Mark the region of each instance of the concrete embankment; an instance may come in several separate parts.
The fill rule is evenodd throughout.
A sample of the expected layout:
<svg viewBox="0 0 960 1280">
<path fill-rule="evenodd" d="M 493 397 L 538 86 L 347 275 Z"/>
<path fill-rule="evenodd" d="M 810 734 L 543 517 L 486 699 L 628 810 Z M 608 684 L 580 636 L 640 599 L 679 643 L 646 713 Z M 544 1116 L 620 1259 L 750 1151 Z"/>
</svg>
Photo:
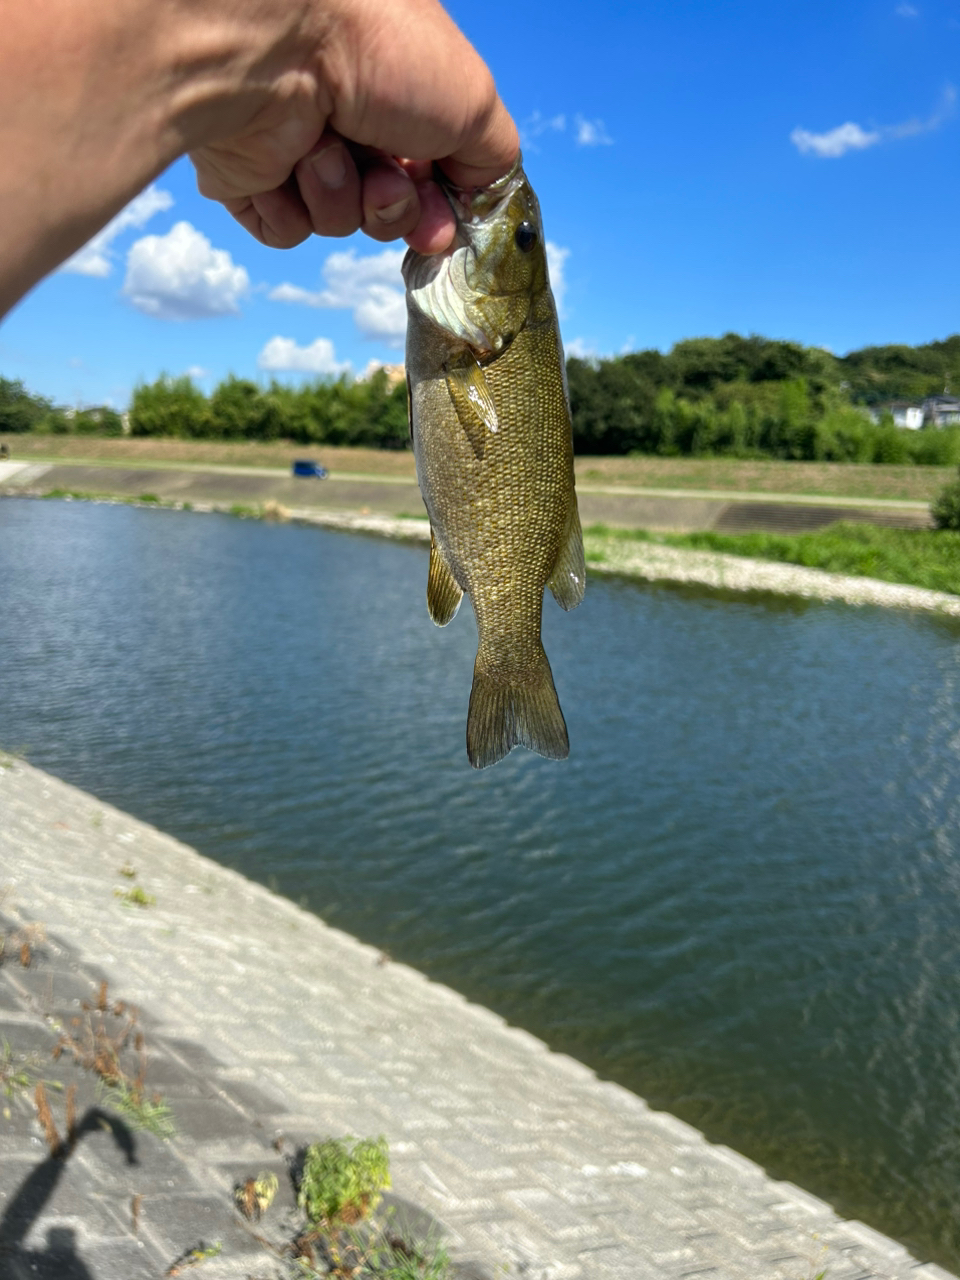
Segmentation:
<svg viewBox="0 0 960 1280">
<path fill-rule="evenodd" d="M 409 1238 L 442 1231 L 462 1280 L 672 1280 L 700 1274 L 718 1280 L 804 1280 L 823 1272 L 832 1280 L 950 1280 L 950 1274 L 861 1223 L 841 1220 L 828 1205 L 704 1136 L 485 1010 L 136 819 L 23 763 L 7 761 L 0 774 L 0 929 L 8 940 L 0 977 L 0 1036 L 18 1067 L 27 1053 L 31 1086 L 13 1091 L 0 1113 L 0 1275 L 18 1280 L 37 1274 L 103 1280 L 155 1280 L 202 1243 L 222 1250 L 196 1269 L 207 1280 L 292 1274 L 279 1252 L 297 1228 L 284 1153 L 318 1137 L 384 1133 L 391 1146 L 396 1227 Z M 122 1024 L 133 1005 L 146 1042 L 145 1086 L 169 1105 L 176 1135 L 168 1140 L 135 1130 L 91 1084 L 91 1071 L 49 1055 L 64 1031 L 83 1045 L 87 1026 Z M 79 1087 L 73 1142 L 48 1156 L 31 1083 L 41 1076 Z M 277 1202 L 255 1226 L 243 1220 L 233 1199 L 236 1185 L 272 1169 L 281 1183 Z M 65 1133 L 66 1102 L 49 1088 L 49 1122 Z M 147 906 L 128 905 L 131 885 L 142 890 Z"/>
<path fill-rule="evenodd" d="M 185 504 L 200 510 L 260 510 L 273 502 L 290 518 L 329 527 L 420 541 L 430 537 L 417 484 L 402 477 L 342 475 L 323 480 L 294 478 L 278 470 L 232 467 L 143 467 L 0 463 L 0 496 L 61 493 Z M 960 597 L 936 591 L 730 555 L 594 536 L 586 541 L 592 570 L 654 581 L 689 583 L 736 592 L 769 592 L 806 598 L 919 609 L 960 617 Z M 842 508 L 836 499 L 795 501 L 787 496 L 767 502 L 674 492 L 664 495 L 619 489 L 595 491 L 581 487 L 577 494 L 584 526 L 600 522 L 615 528 L 748 530 L 755 527 L 796 531 L 820 527 L 840 518 L 911 527 L 929 527 L 929 508 L 917 503 L 889 502 L 880 508 L 861 499 L 848 499 Z"/>
<path fill-rule="evenodd" d="M 202 505 L 262 504 L 271 501 L 299 509 L 349 511 L 393 516 L 422 514 L 423 508 L 415 478 L 389 475 L 364 475 L 335 472 L 326 481 L 296 477 L 275 468 L 157 465 L 139 467 L 72 463 L 0 463 L 0 492 L 45 493 L 58 490 L 133 498 L 148 494 L 163 500 Z M 911 528 L 931 527 L 929 509 L 924 503 L 873 499 L 827 498 L 647 489 L 634 486 L 597 484 L 581 479 L 577 487 L 583 524 L 603 523 L 616 527 L 682 531 L 697 530 L 795 532 L 815 530 L 840 519 Z"/>
</svg>

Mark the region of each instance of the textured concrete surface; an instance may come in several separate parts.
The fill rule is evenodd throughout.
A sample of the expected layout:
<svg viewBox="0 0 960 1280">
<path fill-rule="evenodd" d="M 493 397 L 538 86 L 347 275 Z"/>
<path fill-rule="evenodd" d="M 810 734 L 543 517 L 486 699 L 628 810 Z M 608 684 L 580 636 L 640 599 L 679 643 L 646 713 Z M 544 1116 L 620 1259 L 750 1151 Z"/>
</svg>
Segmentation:
<svg viewBox="0 0 960 1280">
<path fill-rule="evenodd" d="M 422 514 L 424 510 L 416 481 L 394 476 L 363 476 L 337 472 L 325 481 L 292 477 L 278 470 L 222 466 L 192 467 L 9 463 L 0 465 L 0 492 L 45 494 L 54 489 L 135 498 L 146 492 L 167 501 L 226 507 L 236 504 L 256 505 L 271 501 L 290 507 L 321 511 L 360 511 L 392 516 Z M 583 524 L 602 523 L 620 527 L 683 531 L 715 529 L 728 532 L 763 531 L 797 532 L 816 529 L 841 519 L 904 527 L 931 527 L 929 508 L 922 503 L 853 499 L 818 500 L 786 495 L 753 495 L 642 489 L 637 487 L 594 484 L 580 480 L 577 488 Z"/>
<path fill-rule="evenodd" d="M 284 1264 L 254 1233 L 277 1245 L 292 1228 L 292 1199 L 283 1154 L 317 1137 L 385 1133 L 391 1145 L 396 1209 L 426 1229 L 443 1230 L 463 1280 L 510 1276 L 536 1280 L 810 1280 L 824 1269 L 829 1280 L 949 1280 L 949 1274 L 860 1223 L 841 1221 L 830 1207 L 665 1114 L 484 1010 L 137 820 L 29 766 L 8 761 L 0 770 L 0 930 L 8 940 L 0 970 L 0 1049 L 7 1042 L 14 1064 L 79 1087 L 75 1143 L 68 1155 L 50 1156 L 28 1090 L 0 1100 L 0 1274 L 6 1280 L 130 1280 L 161 1276 L 192 1247 L 220 1243 L 223 1252 L 189 1272 L 207 1280 L 276 1275 Z M 136 1005 L 147 1057 L 145 1084 L 169 1101 L 178 1133 L 168 1141 L 137 1131 L 66 1053 L 53 1063 L 47 1054 L 64 1030 L 80 1042 L 97 1018 L 115 1030 L 130 1013 L 114 1001 Z M 282 1195 L 254 1231 L 232 1206 L 233 1187 L 263 1169 L 276 1170 Z M 134 884 L 156 899 L 147 907 L 128 906 L 117 896 Z M 66 1133 L 66 1096 L 49 1090 L 59 1135 Z M 20 965 L 23 941 L 31 948 L 30 967 Z"/>
</svg>

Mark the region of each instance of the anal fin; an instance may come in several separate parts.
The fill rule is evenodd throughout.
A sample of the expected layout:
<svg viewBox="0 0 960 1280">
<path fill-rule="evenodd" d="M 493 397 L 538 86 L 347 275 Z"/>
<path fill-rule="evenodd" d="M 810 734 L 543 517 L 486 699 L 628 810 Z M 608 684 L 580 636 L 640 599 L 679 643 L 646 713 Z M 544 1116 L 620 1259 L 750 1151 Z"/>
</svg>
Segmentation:
<svg viewBox="0 0 960 1280">
<path fill-rule="evenodd" d="M 578 606 L 584 598 L 586 575 L 581 525 L 576 504 L 574 500 L 565 530 L 563 546 L 547 584 L 558 604 L 565 610 L 570 610 Z"/>
<path fill-rule="evenodd" d="M 438 626 L 446 626 L 456 615 L 462 601 L 463 591 L 455 580 L 451 571 L 438 546 L 431 528 L 431 543 L 427 590 L 427 605 L 430 618 Z"/>
<path fill-rule="evenodd" d="M 482 460 L 485 454 L 489 433 L 497 433 L 499 429 L 499 419 L 481 366 L 471 357 L 467 362 L 448 368 L 446 376 L 447 387 L 461 424 L 470 442 L 477 460 Z"/>
</svg>

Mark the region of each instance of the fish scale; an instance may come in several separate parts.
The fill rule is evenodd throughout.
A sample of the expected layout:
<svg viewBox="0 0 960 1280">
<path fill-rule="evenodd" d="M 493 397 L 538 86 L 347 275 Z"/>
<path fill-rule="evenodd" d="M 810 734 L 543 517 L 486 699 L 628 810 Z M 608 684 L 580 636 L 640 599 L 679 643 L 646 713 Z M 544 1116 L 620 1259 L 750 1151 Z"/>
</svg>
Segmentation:
<svg viewBox="0 0 960 1280">
<path fill-rule="evenodd" d="M 582 544 L 574 484 L 572 434 L 559 328 L 548 276 L 539 207 L 519 164 L 504 180 L 479 192 L 447 191 L 458 220 L 457 236 L 448 253 L 431 259 L 410 251 L 404 262 L 409 317 L 406 358 L 412 433 L 419 481 L 433 534 L 427 604 L 433 621 L 445 626 L 454 616 L 462 593 L 469 596 L 477 619 L 479 642 L 467 726 L 468 757 L 476 768 L 494 763 L 518 744 L 551 758 L 565 758 L 569 749 L 566 728 L 540 637 L 543 591 L 548 584 L 563 608 L 572 608 L 582 600 L 585 579 Z"/>
</svg>

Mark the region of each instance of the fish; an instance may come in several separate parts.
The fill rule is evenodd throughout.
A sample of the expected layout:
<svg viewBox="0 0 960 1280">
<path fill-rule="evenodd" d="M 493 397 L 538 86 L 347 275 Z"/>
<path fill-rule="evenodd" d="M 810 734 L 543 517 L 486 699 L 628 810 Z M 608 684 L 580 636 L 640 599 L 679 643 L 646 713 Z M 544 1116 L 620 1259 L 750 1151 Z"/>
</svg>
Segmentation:
<svg viewBox="0 0 960 1280">
<path fill-rule="evenodd" d="M 542 606 L 546 587 L 565 611 L 577 607 L 584 597 L 586 574 L 574 475 L 571 412 L 557 311 L 551 288 L 539 203 L 518 158 L 510 173 L 487 187 L 464 191 L 436 175 L 457 219 L 456 237 L 447 251 L 427 256 L 408 249 L 403 263 L 408 319 L 405 360 L 411 433 L 420 490 L 430 520 L 431 542 L 427 586 L 427 613 L 439 627 L 451 622 L 467 594 L 477 619 L 478 647 L 467 716 L 466 741 L 469 763 L 479 769 L 493 765 L 519 745 L 557 761 L 569 755 L 568 732 L 541 637 Z"/>
</svg>

